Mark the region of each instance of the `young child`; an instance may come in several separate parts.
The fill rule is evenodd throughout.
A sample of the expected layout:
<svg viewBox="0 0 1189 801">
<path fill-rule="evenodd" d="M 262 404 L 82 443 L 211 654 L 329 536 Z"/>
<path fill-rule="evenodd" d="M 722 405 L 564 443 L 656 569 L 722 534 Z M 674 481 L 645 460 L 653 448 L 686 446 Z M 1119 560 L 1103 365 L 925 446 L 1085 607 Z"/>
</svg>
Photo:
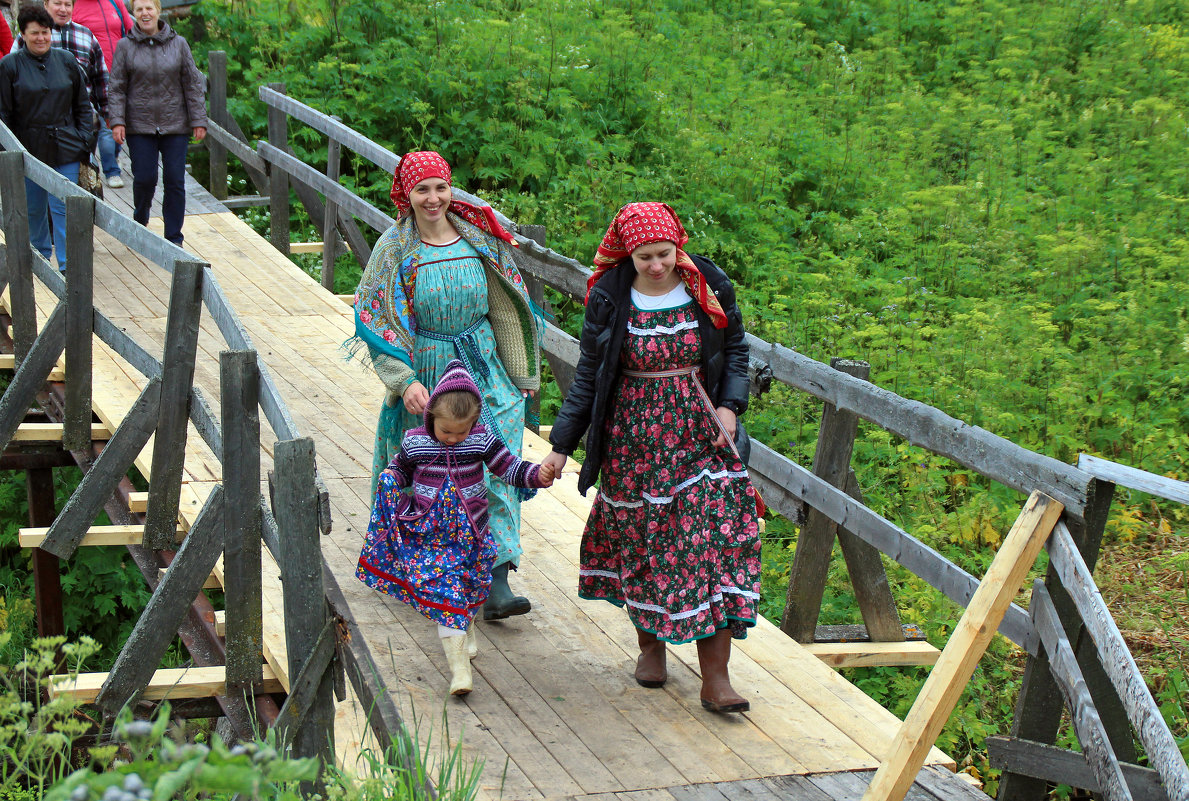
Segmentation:
<svg viewBox="0 0 1189 801">
<path fill-rule="evenodd" d="M 365 584 L 406 603 L 437 624 L 452 675 L 449 693 L 462 696 L 472 690 L 471 660 L 477 649 L 472 623 L 475 613 L 488 597 L 496 547 L 487 526 L 488 504 L 483 465 L 504 481 L 517 487 L 540 488 L 552 486 L 556 471 L 520 460 L 508 450 L 497 433 L 479 422 L 482 396 L 461 361 L 449 363 L 424 410 L 424 425 L 407 431 L 398 455 L 380 476 L 366 540 L 355 575 Z"/>
</svg>

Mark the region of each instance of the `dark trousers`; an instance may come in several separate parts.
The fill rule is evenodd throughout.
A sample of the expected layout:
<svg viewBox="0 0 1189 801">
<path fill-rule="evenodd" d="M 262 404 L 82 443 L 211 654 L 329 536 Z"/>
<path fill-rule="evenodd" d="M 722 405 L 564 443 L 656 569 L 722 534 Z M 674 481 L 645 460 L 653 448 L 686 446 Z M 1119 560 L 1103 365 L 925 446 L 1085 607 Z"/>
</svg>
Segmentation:
<svg viewBox="0 0 1189 801">
<path fill-rule="evenodd" d="M 158 159 L 160 157 L 164 187 L 162 205 L 165 238 L 178 245 L 182 245 L 183 237 L 181 232 L 185 211 L 185 164 L 189 136 L 184 134 L 128 134 L 126 140 L 128 146 L 133 178 L 134 220 L 143 225 L 147 225 L 156 188 Z"/>
</svg>

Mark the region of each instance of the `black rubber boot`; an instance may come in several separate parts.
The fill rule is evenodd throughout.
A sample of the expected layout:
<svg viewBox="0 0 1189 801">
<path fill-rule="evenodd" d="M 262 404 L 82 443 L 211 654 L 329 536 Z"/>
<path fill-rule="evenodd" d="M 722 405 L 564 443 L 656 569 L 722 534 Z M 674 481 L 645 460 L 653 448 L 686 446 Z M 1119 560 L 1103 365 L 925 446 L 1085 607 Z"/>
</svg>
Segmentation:
<svg viewBox="0 0 1189 801">
<path fill-rule="evenodd" d="M 508 583 L 509 563 L 504 562 L 492 568 L 492 580 L 490 594 L 483 607 L 483 620 L 497 620 L 528 613 L 531 608 L 531 603 L 527 598 L 513 594 Z"/>
</svg>

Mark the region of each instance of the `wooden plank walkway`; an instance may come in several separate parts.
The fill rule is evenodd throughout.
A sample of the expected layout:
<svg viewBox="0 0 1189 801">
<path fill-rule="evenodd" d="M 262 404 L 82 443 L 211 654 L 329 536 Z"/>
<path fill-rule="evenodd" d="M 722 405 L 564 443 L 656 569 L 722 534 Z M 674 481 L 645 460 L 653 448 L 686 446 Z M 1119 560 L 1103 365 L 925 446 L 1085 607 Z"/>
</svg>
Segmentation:
<svg viewBox="0 0 1189 801">
<path fill-rule="evenodd" d="M 802 798 L 812 801 L 859 798 L 871 771 L 887 751 L 900 721 L 771 624 L 763 620 L 732 656 L 733 683 L 753 704 L 746 715 L 719 716 L 700 709 L 696 649 L 691 645 L 671 649 L 670 678 L 664 689 L 646 691 L 632 680 L 636 640 L 625 613 L 610 605 L 576 598 L 578 545 L 590 501 L 577 493 L 573 462 L 554 486 L 523 507 L 524 560 L 512 584 L 534 602 L 530 615 L 479 625 L 474 692 L 463 699 L 447 696 L 448 668 L 433 625 L 399 603 L 355 581 L 354 570 L 369 516 L 370 459 L 382 386 L 370 370 L 344 359 L 339 345 L 354 332 L 350 307 L 328 293 L 241 221 L 190 182 L 195 201 L 184 228 L 187 250 L 209 263 L 282 392 L 300 431 L 315 439 L 320 470 L 330 491 L 334 525 L 322 548 L 399 708 L 435 764 L 457 743 L 467 759 L 483 762 L 481 798 L 538 799 L 587 798 L 644 799 Z M 95 304 L 151 352 L 161 353 L 170 278 L 101 231 L 96 231 Z M 97 343 L 95 393 L 100 419 L 114 427 L 145 380 Z M 191 428 L 186 464 L 183 523 L 188 523 L 219 474 L 219 464 Z M 986 798 L 949 772 L 953 761 L 934 748 L 910 799 Z M 218 398 L 218 352 L 226 347 L 213 322 L 204 315 L 194 380 L 212 400 Z M 339 757 L 348 768 L 362 769 L 360 751 L 373 746 L 362 732 L 362 712 L 350 703 L 339 705 Z M 266 658 L 284 683 L 284 639 L 279 627 L 266 633 Z M 266 563 L 266 604 L 282 609 L 275 564 Z M 548 443 L 527 432 L 526 455 L 537 460 L 547 452 Z M 274 437 L 267 429 L 261 435 L 265 471 L 270 466 Z M 129 206 L 130 187 L 106 191 L 110 202 Z M 39 287 L 38 300 L 42 321 L 53 306 L 49 292 Z M 137 465 L 147 475 L 151 441 Z M 159 218 L 149 224 L 160 234 Z"/>
</svg>

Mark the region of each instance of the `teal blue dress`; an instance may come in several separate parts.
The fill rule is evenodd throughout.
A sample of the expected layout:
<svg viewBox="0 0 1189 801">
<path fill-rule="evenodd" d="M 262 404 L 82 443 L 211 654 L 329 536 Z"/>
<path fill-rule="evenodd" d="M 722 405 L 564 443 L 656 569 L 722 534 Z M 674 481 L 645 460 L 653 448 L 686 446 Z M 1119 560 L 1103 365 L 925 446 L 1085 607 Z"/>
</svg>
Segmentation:
<svg viewBox="0 0 1189 801">
<path fill-rule="evenodd" d="M 462 357 L 483 395 L 485 424 L 496 426 L 508 449 L 517 456 L 522 453 L 525 407 L 523 393 L 513 384 L 497 354 L 495 336 L 488 317 L 488 289 L 483 263 L 474 248 L 462 237 L 448 245 L 421 244 L 414 299 L 417 328 L 412 363 L 418 380 L 431 391 L 451 360 Z M 522 552 L 520 545 L 520 491 L 487 473 L 490 530 L 497 546 L 495 564 L 507 562 L 517 566 Z M 400 435 L 424 422 L 400 405 Z M 386 467 L 386 448 L 376 447 L 373 477 Z"/>
</svg>

